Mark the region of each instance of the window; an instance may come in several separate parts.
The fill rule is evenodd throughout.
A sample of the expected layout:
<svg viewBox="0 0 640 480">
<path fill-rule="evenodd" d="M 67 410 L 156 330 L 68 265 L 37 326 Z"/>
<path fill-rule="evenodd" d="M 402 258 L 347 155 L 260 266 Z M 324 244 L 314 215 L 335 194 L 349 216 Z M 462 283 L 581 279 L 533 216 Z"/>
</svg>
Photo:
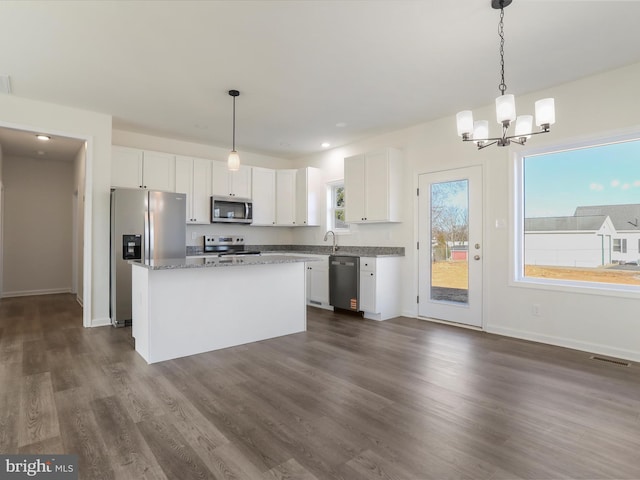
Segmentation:
<svg viewBox="0 0 640 480">
<path fill-rule="evenodd" d="M 625 239 L 615 238 L 617 239 L 613 239 L 613 252 L 627 253 L 627 240 Z"/>
<path fill-rule="evenodd" d="M 327 211 L 328 215 L 327 222 L 327 229 L 336 232 L 348 232 L 350 227 L 348 223 L 345 222 L 345 191 L 343 179 L 338 181 L 332 182 L 327 185 L 327 190 L 328 206 Z"/>
<path fill-rule="evenodd" d="M 636 138 L 610 139 L 596 143 L 567 146 L 526 153 L 516 158 L 516 219 L 514 269 L 516 282 L 531 284 L 577 287 L 601 288 L 608 290 L 640 291 L 640 252 L 627 251 L 627 239 L 640 247 L 640 228 L 637 223 L 640 212 L 640 139 Z"/>
</svg>

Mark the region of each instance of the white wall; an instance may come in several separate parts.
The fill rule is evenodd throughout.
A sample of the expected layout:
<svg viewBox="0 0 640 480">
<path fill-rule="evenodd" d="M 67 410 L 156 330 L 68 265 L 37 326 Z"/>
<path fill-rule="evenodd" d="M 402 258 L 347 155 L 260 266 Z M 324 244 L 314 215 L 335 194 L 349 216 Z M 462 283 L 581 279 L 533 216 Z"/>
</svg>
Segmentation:
<svg viewBox="0 0 640 480">
<path fill-rule="evenodd" d="M 563 266 L 570 267 L 598 267 L 608 262 L 610 256 L 609 249 L 609 241 L 605 238 L 603 243 L 603 236 L 593 232 L 529 232 L 525 234 L 525 265 Z"/>
<path fill-rule="evenodd" d="M 3 173 L 5 188 L 5 217 L 3 289 L 2 296 L 17 296 L 37 294 L 62 293 L 71 291 L 72 239 L 72 220 L 73 166 L 72 162 L 53 161 L 24 157 L 6 156 L 4 160 Z"/>
<path fill-rule="evenodd" d="M 85 292 L 84 299 L 85 325 L 109 324 L 109 271 L 108 267 L 109 243 L 109 203 L 111 140 L 111 116 L 44 102 L 22 98 L 12 95 L 0 95 L 0 126 L 84 139 L 88 140 L 87 161 L 87 177 L 90 181 L 86 184 L 85 241 L 85 258 L 91 261 L 85 263 L 85 287 L 90 283 L 90 296 Z"/>
<path fill-rule="evenodd" d="M 403 266 L 403 311 L 408 315 L 416 315 L 417 276 L 417 196 L 418 174 L 482 164 L 484 180 L 484 327 L 486 331 L 547 342 L 600 353 L 640 360 L 640 294 L 629 296 L 608 296 L 570 291 L 540 289 L 513 285 L 510 258 L 513 225 L 512 166 L 514 152 L 523 147 L 488 148 L 478 152 L 471 144 L 463 144 L 456 135 L 455 111 L 448 117 L 369 139 L 344 147 L 297 160 L 298 166 L 309 165 L 319 167 L 327 172 L 327 180 L 341 177 L 344 157 L 388 146 L 400 147 L 404 152 L 407 217 L 401 225 L 359 225 L 353 235 L 338 239 L 343 244 L 404 246 L 406 250 Z M 555 145 L 609 133 L 640 132 L 640 126 L 633 98 L 637 99 L 637 86 L 640 82 L 640 63 L 524 96 L 516 96 L 519 111 L 533 113 L 535 100 L 549 96 L 556 98 L 557 123 L 549 134 L 531 138 L 530 144 L 538 147 Z M 322 232 L 294 231 L 294 241 L 321 243 Z M 495 119 L 493 103 L 473 110 L 476 118 Z M 540 316 L 531 315 L 533 303 L 540 305 Z M 496 227 L 496 220 L 505 221 L 507 227 Z M 494 92 L 487 91 L 487 100 L 492 101 Z"/>
</svg>

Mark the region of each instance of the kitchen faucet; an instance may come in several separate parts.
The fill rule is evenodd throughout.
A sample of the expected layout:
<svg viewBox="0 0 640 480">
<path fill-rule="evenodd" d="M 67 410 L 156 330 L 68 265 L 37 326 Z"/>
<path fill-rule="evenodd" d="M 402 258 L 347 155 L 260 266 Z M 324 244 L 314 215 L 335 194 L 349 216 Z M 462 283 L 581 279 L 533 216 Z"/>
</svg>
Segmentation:
<svg viewBox="0 0 640 480">
<path fill-rule="evenodd" d="M 333 237 L 332 254 L 335 254 L 338 248 L 336 244 L 336 238 L 335 233 L 331 230 L 330 230 L 325 233 L 324 238 L 323 240 L 326 241 L 328 240 L 328 235 L 331 234 L 332 234 Z"/>
</svg>

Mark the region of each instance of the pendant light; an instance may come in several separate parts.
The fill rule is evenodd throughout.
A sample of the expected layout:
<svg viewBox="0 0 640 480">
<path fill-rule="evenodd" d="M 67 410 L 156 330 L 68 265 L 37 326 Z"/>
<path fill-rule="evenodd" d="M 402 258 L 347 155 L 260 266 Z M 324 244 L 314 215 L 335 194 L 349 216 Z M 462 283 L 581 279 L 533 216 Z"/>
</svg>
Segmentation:
<svg viewBox="0 0 640 480">
<path fill-rule="evenodd" d="M 473 121 L 473 113 L 469 110 L 460 112 L 456 115 L 458 135 L 462 137 L 463 142 L 470 141 L 475 143 L 478 149 L 482 149 L 491 145 L 506 146 L 513 142 L 522 145 L 533 135 L 548 133 L 551 125 L 555 123 L 555 107 L 553 98 L 542 99 L 535 102 L 536 126 L 541 127 L 539 131 L 533 132 L 533 115 L 516 116 L 515 96 L 506 93 L 504 66 L 504 8 L 511 4 L 512 0 L 492 0 L 491 4 L 493 9 L 500 9 L 500 20 L 498 26 L 498 32 L 500 39 L 500 54 L 501 82 L 498 87 L 501 94 L 495 99 L 497 123 L 502 126 L 502 137 L 489 137 L 488 120 Z M 510 124 L 515 121 L 515 131 L 513 135 L 507 135 Z"/>
<path fill-rule="evenodd" d="M 235 147 L 235 98 L 241 94 L 238 90 L 229 90 L 228 94 L 233 97 L 233 133 L 232 150 L 228 157 L 228 171 L 238 171 L 240 167 L 240 159 Z"/>
</svg>

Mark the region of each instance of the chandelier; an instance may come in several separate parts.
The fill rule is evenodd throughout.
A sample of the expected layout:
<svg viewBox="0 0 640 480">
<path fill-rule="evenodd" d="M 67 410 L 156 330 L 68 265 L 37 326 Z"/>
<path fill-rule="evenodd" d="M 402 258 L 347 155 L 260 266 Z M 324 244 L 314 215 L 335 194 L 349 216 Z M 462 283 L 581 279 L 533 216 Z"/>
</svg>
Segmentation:
<svg viewBox="0 0 640 480">
<path fill-rule="evenodd" d="M 508 145 L 512 142 L 523 145 L 531 136 L 549 132 L 551 125 L 555 123 L 555 107 L 553 98 L 542 99 L 535 102 L 535 121 L 540 130 L 533 132 L 533 115 L 524 115 L 516 116 L 516 108 L 514 95 L 506 93 L 504 66 L 504 8 L 511 4 L 512 0 L 492 0 L 491 4 L 493 9 L 500 9 L 500 20 L 498 26 L 498 31 L 500 39 L 500 62 L 501 82 L 498 87 L 501 93 L 495 100 L 497 121 L 502 127 L 502 137 L 489 137 L 489 130 L 488 121 L 484 120 L 474 121 L 472 112 L 468 110 L 457 113 L 456 117 L 458 134 L 465 142 L 470 141 L 475 143 L 479 150 L 495 144 L 503 147 Z M 515 121 L 514 135 L 508 135 L 510 124 Z"/>
</svg>

